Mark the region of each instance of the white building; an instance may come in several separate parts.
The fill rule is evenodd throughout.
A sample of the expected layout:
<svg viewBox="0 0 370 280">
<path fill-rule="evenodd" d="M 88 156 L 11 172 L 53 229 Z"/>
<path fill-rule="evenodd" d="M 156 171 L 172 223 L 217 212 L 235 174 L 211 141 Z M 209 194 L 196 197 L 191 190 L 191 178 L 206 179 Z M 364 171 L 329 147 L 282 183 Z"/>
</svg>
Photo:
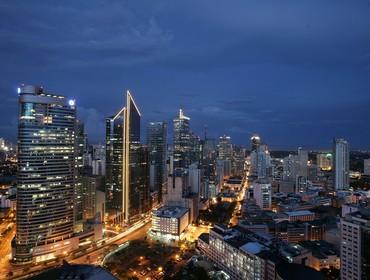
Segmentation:
<svg viewBox="0 0 370 280">
<path fill-rule="evenodd" d="M 364 175 L 370 176 L 370 159 L 365 159 L 364 162 Z"/>
<path fill-rule="evenodd" d="M 106 166 L 105 160 L 98 159 L 94 159 L 93 161 L 92 159 L 92 174 L 94 175 L 105 176 L 106 170 Z"/>
<path fill-rule="evenodd" d="M 271 165 L 271 158 L 267 145 L 259 145 L 256 150 L 252 151 L 251 154 L 251 165 L 252 175 L 254 175 L 258 177 L 259 178 L 266 178 L 268 174 L 268 169 Z"/>
<path fill-rule="evenodd" d="M 368 268 L 370 264 L 370 213 L 369 209 L 364 209 L 347 215 L 341 219 L 341 279 L 352 280 L 368 279 Z"/>
<path fill-rule="evenodd" d="M 349 144 L 346 140 L 342 139 L 334 139 L 334 158 L 333 156 L 334 162 L 333 166 L 334 170 L 334 184 L 335 190 L 341 190 L 348 189 L 349 187 Z"/>
<path fill-rule="evenodd" d="M 270 210 L 271 208 L 272 194 L 271 182 L 270 184 L 267 180 L 258 180 L 254 182 L 253 183 L 253 196 L 255 200 L 257 205 L 263 210 Z"/>
<path fill-rule="evenodd" d="M 308 174 L 308 166 L 307 168 L 308 160 L 308 151 L 304 150 L 301 148 L 299 148 L 298 151 L 298 158 L 299 166 L 298 175 L 307 178 Z"/>
<path fill-rule="evenodd" d="M 283 180 L 286 181 L 291 181 L 295 182 L 299 172 L 299 162 L 300 164 L 299 157 L 296 155 L 294 155 L 290 154 L 289 156 L 284 158 L 283 161 Z"/>
<path fill-rule="evenodd" d="M 208 257 L 227 273 L 231 276 L 231 279 L 245 280 L 254 279 L 262 279 L 264 272 L 264 260 L 258 257 L 257 254 L 264 250 L 269 249 L 251 239 L 239 237 L 240 233 L 232 229 L 228 229 L 219 225 L 216 225 L 210 232 L 209 239 Z"/>
<path fill-rule="evenodd" d="M 163 237 L 167 236 L 171 239 L 179 239 L 182 232 L 186 229 L 189 224 L 189 209 L 184 207 L 172 206 L 165 206 L 153 211 L 152 222 L 152 229 L 151 227 L 152 232 Z"/>
</svg>

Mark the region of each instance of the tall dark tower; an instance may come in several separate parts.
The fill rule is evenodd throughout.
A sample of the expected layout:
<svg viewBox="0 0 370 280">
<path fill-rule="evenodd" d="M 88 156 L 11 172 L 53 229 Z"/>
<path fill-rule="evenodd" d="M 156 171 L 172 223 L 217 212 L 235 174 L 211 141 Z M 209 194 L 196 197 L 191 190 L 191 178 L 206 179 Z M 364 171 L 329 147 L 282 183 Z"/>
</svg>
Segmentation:
<svg viewBox="0 0 370 280">
<path fill-rule="evenodd" d="M 116 116 L 107 119 L 107 150 L 106 154 L 107 180 L 106 188 L 107 192 L 107 208 L 116 211 L 116 221 L 130 223 L 139 219 L 142 214 L 150 210 L 149 179 L 149 167 L 148 150 L 140 144 L 140 128 L 141 114 L 129 90 L 127 91 L 126 98 L 126 107 L 120 110 Z"/>
<path fill-rule="evenodd" d="M 125 108 L 122 108 L 117 114 L 106 119 L 106 208 L 110 210 L 114 210 L 118 217 L 123 211 L 123 183 L 122 179 L 123 169 L 123 142 L 124 112 Z"/>
<path fill-rule="evenodd" d="M 124 129 L 124 136 L 123 140 L 124 146 L 123 152 L 124 168 L 123 172 L 124 196 L 124 204 L 125 222 L 129 223 L 140 218 L 140 215 L 150 210 L 149 177 L 149 173 L 148 150 L 141 145 L 140 140 L 140 130 L 141 114 L 129 90 L 127 91 L 126 100 L 127 107 L 124 111 L 124 118 L 125 122 Z"/>
<path fill-rule="evenodd" d="M 149 152 L 150 172 L 150 185 L 151 191 L 158 191 L 158 202 L 162 202 L 162 197 L 163 185 L 166 180 L 165 175 L 166 159 L 167 137 L 167 124 L 164 122 L 150 122 L 147 127 L 147 144 Z"/>
</svg>

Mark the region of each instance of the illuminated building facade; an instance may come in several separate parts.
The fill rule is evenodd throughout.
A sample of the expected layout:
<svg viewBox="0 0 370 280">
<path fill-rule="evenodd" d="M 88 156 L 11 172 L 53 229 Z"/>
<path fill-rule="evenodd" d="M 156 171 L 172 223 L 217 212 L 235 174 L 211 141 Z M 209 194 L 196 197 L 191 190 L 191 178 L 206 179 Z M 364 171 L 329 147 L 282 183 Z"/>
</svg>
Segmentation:
<svg viewBox="0 0 370 280">
<path fill-rule="evenodd" d="M 251 142 L 251 151 L 257 151 L 257 150 L 261 143 L 261 139 L 260 136 L 259 136 L 255 134 L 255 135 L 252 136 L 250 140 Z"/>
<path fill-rule="evenodd" d="M 192 140 L 192 135 L 190 129 L 190 118 L 184 115 L 183 109 L 180 109 L 179 114 L 180 115 L 173 120 L 174 129 L 173 144 L 174 148 L 173 152 L 174 162 L 174 169 L 182 169 L 187 168 L 190 163 L 191 158 L 192 144 L 191 146 Z"/>
<path fill-rule="evenodd" d="M 330 171 L 332 168 L 332 163 L 333 157 L 331 153 L 318 153 L 317 156 L 317 164 L 320 169 L 326 171 Z"/>
<path fill-rule="evenodd" d="M 127 90 L 126 101 L 127 106 L 120 110 L 116 116 L 107 119 L 106 136 L 106 145 L 107 149 L 106 154 L 107 184 L 106 182 L 107 204 L 107 208 L 115 210 L 115 216 L 116 222 L 123 223 L 121 222 L 130 223 L 140 218 L 140 216 L 150 210 L 149 179 L 149 165 L 148 152 L 147 148 L 142 146 L 140 142 L 140 124 L 141 114 L 132 97 L 131 93 Z"/>
<path fill-rule="evenodd" d="M 63 96 L 45 92 L 41 87 L 31 86 L 22 86 L 19 90 L 18 150 L 17 201 L 17 226 L 16 235 L 13 245 L 13 259 L 18 262 L 24 262 L 52 258 L 59 254 L 70 251 L 73 246 L 71 239 L 73 235 L 74 217 L 74 191 L 77 172 L 75 157 L 75 147 L 76 109 L 74 100 L 67 101 Z"/>
<path fill-rule="evenodd" d="M 228 136 L 224 135 L 219 138 L 218 151 L 218 158 L 224 160 L 230 160 L 231 162 L 233 155 L 233 145 L 232 145 L 230 136 Z"/>
<path fill-rule="evenodd" d="M 76 164 L 78 169 L 78 173 L 77 178 L 75 184 L 75 204 L 74 208 L 75 212 L 75 222 L 78 223 L 83 221 L 83 205 L 82 207 L 83 194 L 81 176 L 84 172 L 84 166 L 83 157 L 87 150 L 87 136 L 84 130 L 84 124 L 80 121 L 76 119 L 76 131 L 75 138 L 76 136 L 75 144 L 76 152 L 75 156 Z"/>
<path fill-rule="evenodd" d="M 151 227 L 152 232 L 158 235 L 166 236 L 167 234 L 170 238 L 174 238 L 176 239 L 180 237 L 180 236 L 189 224 L 189 209 L 184 207 L 174 206 L 164 206 L 153 212 L 152 221 L 152 229 Z"/>
</svg>

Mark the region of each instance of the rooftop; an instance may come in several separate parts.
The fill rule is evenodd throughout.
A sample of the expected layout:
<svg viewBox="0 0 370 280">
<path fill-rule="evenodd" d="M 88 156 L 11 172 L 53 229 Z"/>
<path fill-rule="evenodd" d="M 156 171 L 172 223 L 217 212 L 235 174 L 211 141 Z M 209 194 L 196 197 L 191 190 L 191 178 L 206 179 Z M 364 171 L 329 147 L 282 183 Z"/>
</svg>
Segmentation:
<svg viewBox="0 0 370 280">
<path fill-rule="evenodd" d="M 325 279 L 322 273 L 306 266 L 300 264 L 288 263 L 283 262 L 277 266 L 277 272 L 280 277 L 285 280 L 297 280 L 295 279 L 304 280 L 323 280 Z"/>
<path fill-rule="evenodd" d="M 308 210 L 300 210 L 298 211 L 292 211 L 284 212 L 289 216 L 299 216 L 310 215 L 314 214 L 314 213 Z"/>
<path fill-rule="evenodd" d="M 177 206 L 164 206 L 152 212 L 156 216 L 167 218 L 180 218 L 186 214 L 189 210 L 188 208 Z"/>
<path fill-rule="evenodd" d="M 240 251 L 241 250 L 248 253 L 254 254 L 254 255 L 259 253 L 264 250 L 265 247 L 261 244 L 257 242 L 249 242 L 240 247 Z"/>
<path fill-rule="evenodd" d="M 305 248 L 310 250 L 311 251 L 313 256 L 320 259 L 326 259 L 328 255 L 329 256 L 335 255 L 339 256 L 339 253 L 335 250 L 334 245 L 328 242 L 321 240 L 323 241 L 303 241 L 299 242 L 300 245 Z"/>
<path fill-rule="evenodd" d="M 48 270 L 40 274 L 33 277 L 29 278 L 29 280 L 40 280 L 61 279 L 84 280 L 116 280 L 116 278 L 106 270 L 99 266 L 87 265 L 72 265 L 64 262 L 62 266 Z"/>
<path fill-rule="evenodd" d="M 370 221 L 370 208 L 359 208 L 359 211 L 353 212 L 347 215 L 349 215 L 353 217 L 361 219 Z"/>
</svg>

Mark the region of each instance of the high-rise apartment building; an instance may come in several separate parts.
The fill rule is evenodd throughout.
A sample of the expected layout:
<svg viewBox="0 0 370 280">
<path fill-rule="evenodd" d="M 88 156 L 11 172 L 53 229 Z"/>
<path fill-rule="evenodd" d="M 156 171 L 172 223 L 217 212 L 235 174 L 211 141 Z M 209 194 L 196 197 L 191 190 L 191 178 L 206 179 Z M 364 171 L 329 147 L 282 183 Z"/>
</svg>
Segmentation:
<svg viewBox="0 0 370 280">
<path fill-rule="evenodd" d="M 131 91 L 127 91 L 126 100 L 126 106 L 122 109 L 114 116 L 107 119 L 106 124 L 106 182 L 107 208 L 113 215 L 115 222 L 122 223 L 130 223 L 140 218 L 140 215 L 150 210 L 149 179 L 149 167 L 148 152 L 147 148 L 143 147 L 140 142 L 140 126 L 141 114 L 130 92 Z"/>
<path fill-rule="evenodd" d="M 268 168 L 270 167 L 271 163 L 271 158 L 267 145 L 258 145 L 257 149 L 252 151 L 250 156 L 251 158 L 251 173 L 258 178 L 266 178 L 268 174 Z"/>
<path fill-rule="evenodd" d="M 360 209 L 360 211 L 350 213 L 341 219 L 341 279 L 352 280 L 363 280 L 370 279 L 370 209 Z"/>
<path fill-rule="evenodd" d="M 219 138 L 218 151 L 218 158 L 224 160 L 230 160 L 231 162 L 233 155 L 233 145 L 232 145 L 230 136 L 229 136 L 224 135 Z"/>
<path fill-rule="evenodd" d="M 364 170 L 363 174 L 367 176 L 370 176 L 370 159 L 365 159 L 364 162 Z"/>
<path fill-rule="evenodd" d="M 74 193 L 77 174 L 75 152 L 76 108 L 74 100 L 67 100 L 64 96 L 44 91 L 42 87 L 32 86 L 22 86 L 19 90 L 18 146 L 17 205 L 17 226 L 13 259 L 18 262 L 39 261 L 52 258 L 64 252 L 68 252 L 79 244 L 71 241 L 74 228 Z"/>
<path fill-rule="evenodd" d="M 158 191 L 158 202 L 162 201 L 163 188 L 167 177 L 165 172 L 166 168 L 167 135 L 167 124 L 164 122 L 150 122 L 147 127 L 147 144 L 149 152 L 150 172 L 150 191 Z"/>
<path fill-rule="evenodd" d="M 334 178 L 334 184 L 335 190 L 343 190 L 349 188 L 349 143 L 345 140 L 340 138 L 338 139 L 334 139 L 333 144 L 333 158 L 334 162 L 333 166 Z"/>
<path fill-rule="evenodd" d="M 272 199 L 272 189 L 271 184 L 268 180 L 264 179 L 260 179 L 252 183 L 253 189 L 253 197 L 256 202 L 257 205 L 263 210 L 269 210 L 271 209 Z"/>
<path fill-rule="evenodd" d="M 298 176 L 301 176 L 307 178 L 308 174 L 308 151 L 301 149 L 303 148 L 298 148 L 298 165 L 299 163 L 298 170 Z"/>
</svg>

